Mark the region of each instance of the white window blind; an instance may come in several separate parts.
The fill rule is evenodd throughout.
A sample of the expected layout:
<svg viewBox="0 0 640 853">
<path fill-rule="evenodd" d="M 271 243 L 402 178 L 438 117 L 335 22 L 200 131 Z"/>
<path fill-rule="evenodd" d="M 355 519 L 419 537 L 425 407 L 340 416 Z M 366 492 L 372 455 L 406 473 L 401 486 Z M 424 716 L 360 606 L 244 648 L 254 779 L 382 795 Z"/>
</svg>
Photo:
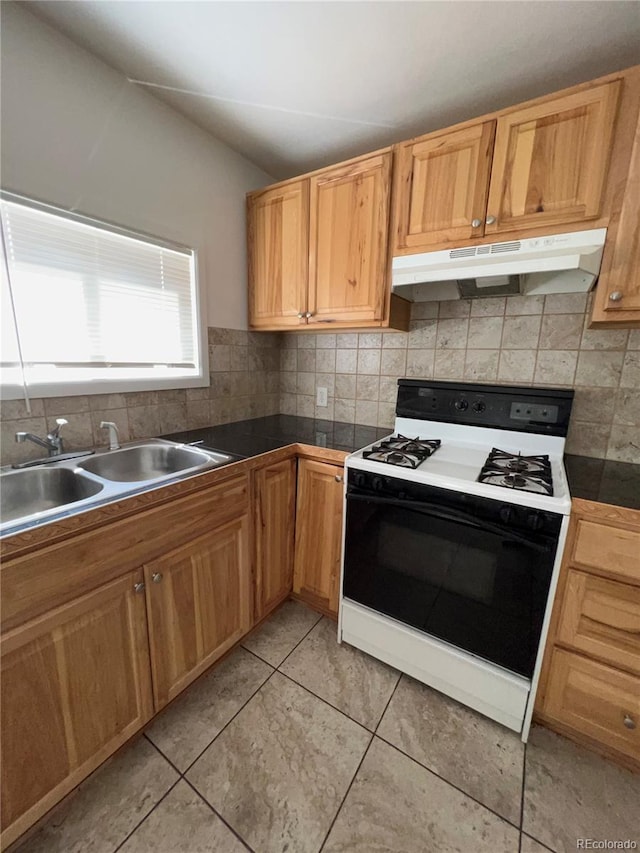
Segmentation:
<svg viewBox="0 0 640 853">
<path fill-rule="evenodd" d="M 1 205 L 7 279 L 2 294 L 2 345 L 3 384 L 21 384 L 24 377 L 28 385 L 125 380 L 143 380 L 201 376 L 200 341 L 197 307 L 194 254 L 190 249 L 173 248 L 149 238 L 122 232 L 107 225 L 3 198 Z"/>
</svg>

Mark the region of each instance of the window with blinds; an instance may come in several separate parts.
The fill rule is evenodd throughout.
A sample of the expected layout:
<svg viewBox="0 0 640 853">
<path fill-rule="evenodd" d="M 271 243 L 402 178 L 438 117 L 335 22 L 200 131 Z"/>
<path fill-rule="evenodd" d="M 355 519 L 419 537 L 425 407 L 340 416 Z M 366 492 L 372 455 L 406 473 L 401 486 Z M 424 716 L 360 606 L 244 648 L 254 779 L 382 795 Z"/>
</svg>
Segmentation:
<svg viewBox="0 0 640 853">
<path fill-rule="evenodd" d="M 3 386 L 26 384 L 32 393 L 46 393 L 46 387 L 75 383 L 108 386 L 110 390 L 134 390 L 143 387 L 175 387 L 181 383 L 167 380 L 201 379 L 203 375 L 194 252 L 186 248 L 176 247 L 105 224 L 40 205 L 13 200 L 5 195 L 0 202 L 4 256 L 0 355 Z M 54 393 L 65 393 L 58 386 Z"/>
</svg>

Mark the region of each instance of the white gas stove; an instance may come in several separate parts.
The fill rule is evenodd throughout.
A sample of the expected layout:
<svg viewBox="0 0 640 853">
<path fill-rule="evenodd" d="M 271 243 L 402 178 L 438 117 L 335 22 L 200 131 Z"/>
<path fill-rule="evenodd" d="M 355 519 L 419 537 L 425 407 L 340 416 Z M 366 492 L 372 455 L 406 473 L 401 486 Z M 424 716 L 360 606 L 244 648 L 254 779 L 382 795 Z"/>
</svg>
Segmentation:
<svg viewBox="0 0 640 853">
<path fill-rule="evenodd" d="M 508 726 L 527 737 L 571 505 L 563 455 L 573 393 L 563 389 L 544 389 L 400 379 L 394 434 L 350 455 L 347 460 L 345 530 L 339 637 Z"/>
</svg>

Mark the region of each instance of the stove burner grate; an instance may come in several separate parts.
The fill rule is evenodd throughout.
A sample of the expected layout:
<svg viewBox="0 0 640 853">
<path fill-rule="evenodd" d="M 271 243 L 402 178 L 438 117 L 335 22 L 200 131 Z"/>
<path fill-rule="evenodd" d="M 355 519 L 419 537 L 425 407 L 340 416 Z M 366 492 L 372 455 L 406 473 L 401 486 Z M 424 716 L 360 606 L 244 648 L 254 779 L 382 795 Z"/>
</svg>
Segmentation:
<svg viewBox="0 0 640 853">
<path fill-rule="evenodd" d="M 370 449 L 363 451 L 363 457 L 388 464 L 415 469 L 440 447 L 441 441 L 437 439 L 410 439 L 401 435 L 396 435 L 384 440 Z"/>
<path fill-rule="evenodd" d="M 482 483 L 502 486 L 508 488 L 553 496 L 553 485 L 550 461 L 548 455 L 525 456 L 508 452 L 493 448 L 480 472 L 477 480 Z"/>
</svg>

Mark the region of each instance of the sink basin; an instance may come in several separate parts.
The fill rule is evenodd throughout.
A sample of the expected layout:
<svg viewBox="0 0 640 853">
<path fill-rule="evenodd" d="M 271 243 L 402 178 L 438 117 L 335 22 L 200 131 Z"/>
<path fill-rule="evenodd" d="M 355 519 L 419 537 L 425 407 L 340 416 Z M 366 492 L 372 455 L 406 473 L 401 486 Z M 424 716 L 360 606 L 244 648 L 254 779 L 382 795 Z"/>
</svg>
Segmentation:
<svg viewBox="0 0 640 853">
<path fill-rule="evenodd" d="M 0 477 L 0 516 L 3 523 L 49 510 L 82 500 L 97 494 L 102 490 L 103 486 L 67 468 L 44 468 L 8 472 Z"/>
<path fill-rule="evenodd" d="M 220 453 L 206 452 L 174 445 L 152 444 L 145 444 L 97 455 L 79 463 L 79 467 L 109 481 L 124 482 L 150 481 L 167 477 L 192 469 L 215 467 L 232 461 L 232 457 Z"/>
</svg>

